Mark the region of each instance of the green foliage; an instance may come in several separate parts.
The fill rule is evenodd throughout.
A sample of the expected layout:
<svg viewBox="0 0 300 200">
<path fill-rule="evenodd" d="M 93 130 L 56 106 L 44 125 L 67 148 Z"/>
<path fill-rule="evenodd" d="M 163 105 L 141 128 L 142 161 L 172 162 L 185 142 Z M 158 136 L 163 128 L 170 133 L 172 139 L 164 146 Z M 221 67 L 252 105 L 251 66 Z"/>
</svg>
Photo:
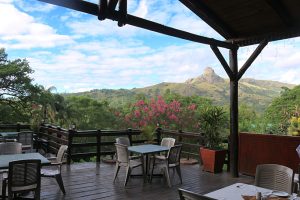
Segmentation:
<svg viewBox="0 0 300 200">
<path fill-rule="evenodd" d="M 105 129 L 114 127 L 114 122 L 115 118 L 114 115 L 109 108 L 107 102 L 99 102 L 90 98 L 86 97 L 70 97 L 66 99 L 66 103 L 69 109 L 68 118 L 71 124 L 75 123 L 78 128 L 83 129 Z"/>
<path fill-rule="evenodd" d="M 225 129 L 227 122 L 225 114 L 222 107 L 215 106 L 211 106 L 202 110 L 200 117 L 200 125 L 202 132 L 203 130 L 203 134 L 205 141 L 205 146 L 212 149 L 216 149 L 221 148 L 221 144 L 223 139 L 221 132 L 221 131 Z"/>
<path fill-rule="evenodd" d="M 250 106 L 243 104 L 239 106 L 239 131 L 244 132 L 252 132 L 256 130 L 257 128 L 257 121 L 259 117 L 256 113 Z"/>
<path fill-rule="evenodd" d="M 27 104 L 31 99 L 33 94 L 39 93 L 39 88 L 37 85 L 33 85 L 30 75 L 33 71 L 26 60 L 17 59 L 12 61 L 7 59 L 7 55 L 4 49 L 0 49 L 0 102 L 7 104 L 11 106 L 17 106 L 21 105 L 25 107 L 29 105 Z"/>
<path fill-rule="evenodd" d="M 31 117 L 29 112 L 26 112 L 23 107 L 16 105 L 13 107 L 10 106 L 4 103 L 0 103 L 0 114 L 1 112 L 0 119 L 0 123 L 3 124 L 11 124 L 11 123 L 15 124 L 19 122 L 27 123 L 31 122 L 29 120 Z"/>
<path fill-rule="evenodd" d="M 273 132 L 270 133 L 279 134 L 287 134 L 287 129 L 289 125 L 289 119 L 293 116 L 300 112 L 299 107 L 300 109 L 300 85 L 293 88 L 294 89 L 290 89 L 284 88 L 286 89 L 282 92 L 280 97 L 274 99 L 271 104 L 270 104 L 266 110 L 265 115 L 265 119 L 269 125 L 270 124 L 273 128 Z"/>
</svg>

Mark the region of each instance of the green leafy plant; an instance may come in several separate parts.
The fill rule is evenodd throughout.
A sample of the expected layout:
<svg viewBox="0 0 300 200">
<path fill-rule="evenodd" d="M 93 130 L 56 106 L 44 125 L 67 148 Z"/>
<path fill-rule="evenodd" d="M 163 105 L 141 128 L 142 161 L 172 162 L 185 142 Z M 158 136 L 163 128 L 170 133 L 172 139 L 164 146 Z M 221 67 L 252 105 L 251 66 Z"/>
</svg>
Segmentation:
<svg viewBox="0 0 300 200">
<path fill-rule="evenodd" d="M 142 135 L 146 140 L 151 141 L 154 139 L 154 135 L 155 129 L 153 126 L 149 125 L 148 126 L 144 126 L 142 129 Z"/>
<path fill-rule="evenodd" d="M 222 128 L 223 129 L 226 122 L 225 112 L 224 112 L 222 107 L 212 106 L 213 107 L 208 107 L 204 109 L 200 116 L 200 122 L 201 130 L 203 133 L 205 145 L 207 148 L 214 149 L 220 149 L 221 147 L 222 142 L 223 138 L 221 132 Z"/>
<path fill-rule="evenodd" d="M 288 131 L 290 135 L 299 136 L 300 130 L 300 117 L 298 118 L 294 116 L 290 119 L 290 125 L 288 129 Z"/>
</svg>

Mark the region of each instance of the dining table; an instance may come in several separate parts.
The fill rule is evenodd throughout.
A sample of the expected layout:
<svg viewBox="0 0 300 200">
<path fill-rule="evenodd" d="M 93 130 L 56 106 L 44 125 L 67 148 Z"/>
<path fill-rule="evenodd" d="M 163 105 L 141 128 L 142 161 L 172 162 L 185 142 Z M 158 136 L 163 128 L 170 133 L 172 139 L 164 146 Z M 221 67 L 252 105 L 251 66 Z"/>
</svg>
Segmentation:
<svg viewBox="0 0 300 200">
<path fill-rule="evenodd" d="M 150 144 L 145 144 L 141 145 L 131 146 L 128 147 L 128 151 L 134 153 L 141 155 L 144 159 L 146 163 L 145 164 L 145 176 L 149 176 L 149 155 L 153 155 L 157 153 L 169 151 L 170 148 L 165 146 Z"/>
<path fill-rule="evenodd" d="M 260 193 L 261 197 L 264 199 L 269 200 L 300 199 L 295 194 L 291 195 L 285 192 L 280 191 L 276 191 L 264 188 L 249 184 L 241 183 L 236 183 L 234 184 L 233 184 L 211 192 L 204 195 L 205 196 L 220 200 L 255 200 L 258 193 Z"/>
<path fill-rule="evenodd" d="M 4 138 L 17 138 L 19 132 L 0 132 L 0 136 L 2 136 Z"/>
<path fill-rule="evenodd" d="M 45 157 L 39 153 L 27 153 L 23 154 L 14 154 L 4 155 L 0 155 L 0 169 L 8 169 L 9 167 L 9 163 L 13 161 L 23 160 L 34 159 L 41 160 L 41 165 L 47 165 L 51 164 L 49 160 Z"/>
</svg>

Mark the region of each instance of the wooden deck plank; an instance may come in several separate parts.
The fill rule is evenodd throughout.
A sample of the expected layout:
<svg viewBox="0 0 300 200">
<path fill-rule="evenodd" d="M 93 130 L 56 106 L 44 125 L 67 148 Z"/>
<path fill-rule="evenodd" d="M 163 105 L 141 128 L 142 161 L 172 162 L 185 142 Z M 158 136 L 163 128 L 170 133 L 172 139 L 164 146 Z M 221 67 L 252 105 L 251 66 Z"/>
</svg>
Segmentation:
<svg viewBox="0 0 300 200">
<path fill-rule="evenodd" d="M 172 189 L 168 187 L 164 179 L 160 177 L 154 177 L 152 183 L 143 183 L 143 179 L 140 177 L 132 177 L 129 181 L 126 187 L 123 186 L 125 177 L 125 171 L 121 169 L 115 183 L 113 183 L 113 178 L 115 167 L 113 164 L 102 163 L 98 166 L 94 163 L 80 163 L 78 164 L 72 164 L 69 168 L 66 164 L 62 169 L 62 175 L 66 191 L 66 195 L 63 195 L 54 179 L 48 178 L 42 178 L 41 199 L 54 200 L 92 200 L 96 199 L 107 200 L 124 200 L 128 199 L 139 200 L 141 199 L 146 200 L 169 200 L 179 199 L 177 189 L 179 187 L 201 193 L 206 193 L 231 184 L 236 182 L 253 183 L 254 179 L 246 176 L 242 176 L 239 178 L 232 178 L 229 173 L 225 172 L 218 174 L 213 174 L 202 171 L 199 165 L 182 165 L 182 170 L 183 184 L 180 184 L 180 181 L 176 173 L 171 172 Z M 141 173 L 137 171 L 136 173 Z"/>
</svg>

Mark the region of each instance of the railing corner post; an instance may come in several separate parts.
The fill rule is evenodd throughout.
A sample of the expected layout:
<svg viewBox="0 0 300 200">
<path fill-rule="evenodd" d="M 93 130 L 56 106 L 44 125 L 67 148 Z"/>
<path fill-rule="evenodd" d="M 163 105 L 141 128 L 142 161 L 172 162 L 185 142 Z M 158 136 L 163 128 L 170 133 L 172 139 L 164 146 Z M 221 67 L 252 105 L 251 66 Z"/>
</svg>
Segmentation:
<svg viewBox="0 0 300 200">
<path fill-rule="evenodd" d="M 156 129 L 157 143 L 159 145 L 161 141 L 162 130 L 163 129 L 159 127 L 157 128 Z"/>
<path fill-rule="evenodd" d="M 128 128 L 127 133 L 128 131 L 128 136 L 130 143 L 131 147 L 132 145 L 132 129 L 130 128 Z"/>
<path fill-rule="evenodd" d="M 100 163 L 101 151 L 101 130 L 97 130 L 97 149 L 96 162 L 99 163 Z"/>
<path fill-rule="evenodd" d="M 68 133 L 68 148 L 67 152 L 68 150 L 67 159 L 67 164 L 69 165 L 71 164 L 72 156 L 72 150 L 73 138 L 75 131 L 76 130 L 70 129 L 68 131 L 69 135 Z"/>
</svg>

